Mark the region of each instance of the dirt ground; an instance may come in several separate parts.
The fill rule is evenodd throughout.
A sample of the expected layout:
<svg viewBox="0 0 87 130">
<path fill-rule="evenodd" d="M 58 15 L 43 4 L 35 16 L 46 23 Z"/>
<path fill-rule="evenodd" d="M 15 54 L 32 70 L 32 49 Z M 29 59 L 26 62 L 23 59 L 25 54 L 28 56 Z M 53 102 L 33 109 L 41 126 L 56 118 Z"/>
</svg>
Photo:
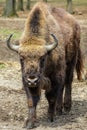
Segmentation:
<svg viewBox="0 0 87 130">
<path fill-rule="evenodd" d="M 25 92 L 20 88 L 22 88 L 21 75 L 21 71 L 20 67 L 19 58 L 16 53 L 9 50 L 6 46 L 5 39 L 6 41 L 5 36 L 0 36 L 0 66 L 1 64 L 0 71 L 0 130 L 24 130 L 26 129 L 22 128 L 24 121 L 26 118 L 28 113 L 26 97 Z M 42 94 L 41 99 L 38 105 L 37 112 L 37 118 L 38 118 L 36 123 L 37 127 L 33 129 L 36 130 L 83 130 L 87 130 L 87 81 L 79 82 L 76 80 L 74 80 L 72 90 L 72 98 L 73 100 L 72 109 L 69 114 L 63 112 L 63 115 L 61 116 L 56 116 L 55 121 L 52 123 L 49 122 L 47 118 L 47 109 L 48 105 L 46 100 L 44 96 L 44 91 L 42 91 Z M 83 55 L 85 58 L 84 57 L 85 68 L 87 65 L 86 61 L 87 37 L 87 21 L 86 16 L 83 20 L 83 17 L 79 19 L 79 16 L 77 16 L 78 22 L 80 23 L 81 27 L 81 35 L 82 37 L 81 42 L 81 46 Z M 10 19 L 0 18 L 0 26 L 1 28 L 5 27 L 9 29 L 10 28 L 18 30 L 23 30 L 25 19 Z"/>
</svg>

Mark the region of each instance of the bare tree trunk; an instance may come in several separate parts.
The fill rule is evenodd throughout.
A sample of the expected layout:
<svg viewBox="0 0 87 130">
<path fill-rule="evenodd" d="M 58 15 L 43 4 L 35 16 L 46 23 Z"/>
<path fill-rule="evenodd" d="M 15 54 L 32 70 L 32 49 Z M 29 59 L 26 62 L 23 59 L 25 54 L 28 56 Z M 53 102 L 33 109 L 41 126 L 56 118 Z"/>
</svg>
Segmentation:
<svg viewBox="0 0 87 130">
<path fill-rule="evenodd" d="M 72 4 L 72 0 L 67 0 L 67 11 L 72 14 L 73 14 L 73 9 Z"/>
<path fill-rule="evenodd" d="M 2 15 L 9 17 L 13 16 L 17 16 L 16 11 L 16 0 L 6 0 L 6 5 L 4 10 L 4 14 Z"/>
<path fill-rule="evenodd" d="M 30 10 L 30 0 L 27 0 L 26 7 L 27 10 Z"/>
<path fill-rule="evenodd" d="M 17 0 L 17 10 L 20 11 L 18 10 L 23 11 L 24 11 L 23 6 L 23 0 Z"/>
</svg>

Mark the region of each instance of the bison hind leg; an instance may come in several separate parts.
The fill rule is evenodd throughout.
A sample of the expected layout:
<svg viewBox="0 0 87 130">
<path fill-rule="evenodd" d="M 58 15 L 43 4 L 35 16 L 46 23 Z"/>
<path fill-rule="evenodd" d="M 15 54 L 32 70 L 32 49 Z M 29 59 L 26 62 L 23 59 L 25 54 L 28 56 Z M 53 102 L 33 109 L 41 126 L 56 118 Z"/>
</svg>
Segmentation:
<svg viewBox="0 0 87 130">
<path fill-rule="evenodd" d="M 71 110 L 72 102 L 72 94 L 71 96 L 72 90 L 72 84 L 74 71 L 75 65 L 75 60 L 74 62 L 75 58 L 74 57 L 74 61 L 73 59 L 72 62 L 67 65 L 66 73 L 65 86 L 64 100 L 64 110 L 65 112 L 69 112 Z"/>
<path fill-rule="evenodd" d="M 62 107 L 59 109 L 57 104 L 56 109 L 56 114 L 59 116 L 63 115 L 62 114 L 62 108 L 64 107 Z"/>
<path fill-rule="evenodd" d="M 72 102 L 71 104 L 71 100 L 68 99 L 65 103 L 64 101 L 64 111 L 66 112 L 70 112 L 71 108 L 72 105 L 71 106 Z M 68 101 L 68 102 L 67 103 L 67 101 Z"/>
<path fill-rule="evenodd" d="M 63 108 L 64 106 L 64 111 L 66 112 L 70 112 L 72 104 L 71 89 L 71 84 L 69 84 L 65 86 L 65 90 L 64 101 Z"/>
</svg>

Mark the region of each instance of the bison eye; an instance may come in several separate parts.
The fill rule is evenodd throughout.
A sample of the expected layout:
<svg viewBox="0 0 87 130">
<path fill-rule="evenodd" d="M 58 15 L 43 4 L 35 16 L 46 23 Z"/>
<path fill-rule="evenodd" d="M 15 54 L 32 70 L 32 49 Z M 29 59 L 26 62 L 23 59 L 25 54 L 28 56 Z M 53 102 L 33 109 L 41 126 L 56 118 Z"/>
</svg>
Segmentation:
<svg viewBox="0 0 87 130">
<path fill-rule="evenodd" d="M 40 59 L 40 67 L 43 68 L 44 67 L 45 57 L 46 56 L 42 56 Z"/>
<path fill-rule="evenodd" d="M 24 60 L 24 57 L 22 56 L 20 56 L 20 60 Z"/>
</svg>

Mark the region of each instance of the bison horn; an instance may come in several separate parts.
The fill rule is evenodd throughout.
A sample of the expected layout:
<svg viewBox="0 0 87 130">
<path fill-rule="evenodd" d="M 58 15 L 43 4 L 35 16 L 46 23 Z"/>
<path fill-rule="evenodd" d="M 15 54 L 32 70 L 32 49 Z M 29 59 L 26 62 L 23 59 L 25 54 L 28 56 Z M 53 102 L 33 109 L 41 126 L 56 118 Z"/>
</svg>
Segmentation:
<svg viewBox="0 0 87 130">
<path fill-rule="evenodd" d="M 54 34 L 51 34 L 52 38 L 53 36 L 54 42 L 54 43 L 50 45 L 46 45 L 46 47 L 47 51 L 51 51 L 56 48 L 58 44 L 58 40 Z"/>
<path fill-rule="evenodd" d="M 13 35 L 12 33 L 8 38 L 6 42 L 7 42 L 7 44 L 8 48 L 9 48 L 14 51 L 18 52 L 19 48 L 19 45 L 14 45 L 10 43 L 11 38 Z"/>
</svg>

